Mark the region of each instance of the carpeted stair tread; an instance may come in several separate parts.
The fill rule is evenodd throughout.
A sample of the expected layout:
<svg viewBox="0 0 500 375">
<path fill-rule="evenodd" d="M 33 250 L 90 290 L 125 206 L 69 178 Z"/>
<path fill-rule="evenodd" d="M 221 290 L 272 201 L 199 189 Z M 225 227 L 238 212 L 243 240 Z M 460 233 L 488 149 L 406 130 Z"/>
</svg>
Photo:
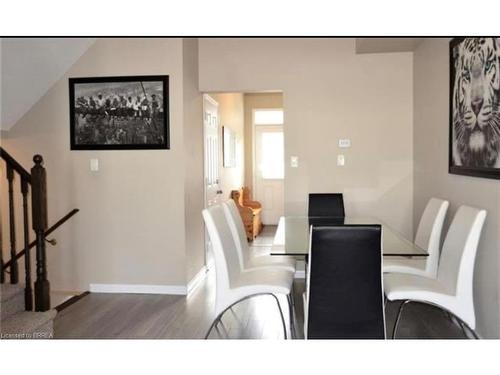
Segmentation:
<svg viewBox="0 0 500 375">
<path fill-rule="evenodd" d="M 24 291 L 24 285 L 1 284 L 0 316 L 2 321 L 17 313 L 25 310 Z"/>
<path fill-rule="evenodd" d="M 2 303 L 14 297 L 18 294 L 22 294 L 24 289 L 24 285 L 18 284 L 12 284 L 4 283 L 6 284 L 1 284 L 1 293 L 0 300 Z"/>
<path fill-rule="evenodd" d="M 17 334 L 23 335 L 36 333 L 45 332 L 47 324 L 52 322 L 58 312 L 53 309 L 45 312 L 38 312 L 26 311 L 20 312 L 2 321 L 0 328 L 2 335 Z"/>
</svg>

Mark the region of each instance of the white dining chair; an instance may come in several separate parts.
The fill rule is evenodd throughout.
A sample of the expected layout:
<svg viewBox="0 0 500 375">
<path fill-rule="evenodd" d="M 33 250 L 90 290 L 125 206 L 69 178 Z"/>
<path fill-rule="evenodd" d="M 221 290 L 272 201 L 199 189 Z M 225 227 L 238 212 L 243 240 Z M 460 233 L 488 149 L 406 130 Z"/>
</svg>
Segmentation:
<svg viewBox="0 0 500 375">
<path fill-rule="evenodd" d="M 249 270 L 266 268 L 269 269 L 283 269 L 295 273 L 296 267 L 296 262 L 293 257 L 265 255 L 253 255 L 250 250 L 245 232 L 244 225 L 236 205 L 232 199 L 230 199 L 222 204 L 228 222 L 235 242 L 241 269 L 245 272 Z"/>
<path fill-rule="evenodd" d="M 220 320 L 226 310 L 241 301 L 259 295 L 272 295 L 276 300 L 282 321 L 285 340 L 287 336 L 287 330 L 281 307 L 277 295 L 282 294 L 288 296 L 290 293 L 294 275 L 290 271 L 279 269 L 256 269 L 243 272 L 241 269 L 233 237 L 222 206 L 218 205 L 204 209 L 202 213 L 211 242 L 215 262 L 216 280 L 215 318 L 207 332 L 206 339 L 213 328 Z"/>
<path fill-rule="evenodd" d="M 452 222 L 445 239 L 440 259 L 437 278 L 406 274 L 384 274 L 384 292 L 389 301 L 403 301 L 399 309 L 393 331 L 393 338 L 395 337 L 404 307 L 411 302 L 416 302 L 436 306 L 457 317 L 462 330 L 466 335 L 465 325 L 476 339 L 475 326 L 476 322 L 473 298 L 473 279 L 475 258 L 482 229 L 486 216 L 486 211 L 462 205 L 458 210 Z"/>
<path fill-rule="evenodd" d="M 410 274 L 435 278 L 438 270 L 440 244 L 443 225 L 449 205 L 448 201 L 435 198 L 431 198 L 428 203 L 421 217 L 415 238 L 415 244 L 422 249 L 427 251 L 428 256 L 424 258 L 385 258 L 383 264 L 383 269 L 384 273 L 399 273 Z"/>
</svg>

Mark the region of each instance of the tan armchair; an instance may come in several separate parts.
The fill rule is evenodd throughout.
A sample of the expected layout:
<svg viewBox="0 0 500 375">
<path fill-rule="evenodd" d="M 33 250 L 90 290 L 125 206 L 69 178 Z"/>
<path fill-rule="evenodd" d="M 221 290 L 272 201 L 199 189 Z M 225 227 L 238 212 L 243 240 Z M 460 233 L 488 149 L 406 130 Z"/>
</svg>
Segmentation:
<svg viewBox="0 0 500 375">
<path fill-rule="evenodd" d="M 243 221 L 248 240 L 251 241 L 262 231 L 263 225 L 261 219 L 261 214 L 262 208 L 260 203 L 256 201 L 252 201 L 250 198 L 250 188 L 244 187 L 238 190 L 233 190 L 231 193 L 231 197 L 235 202 L 237 206 Z"/>
</svg>

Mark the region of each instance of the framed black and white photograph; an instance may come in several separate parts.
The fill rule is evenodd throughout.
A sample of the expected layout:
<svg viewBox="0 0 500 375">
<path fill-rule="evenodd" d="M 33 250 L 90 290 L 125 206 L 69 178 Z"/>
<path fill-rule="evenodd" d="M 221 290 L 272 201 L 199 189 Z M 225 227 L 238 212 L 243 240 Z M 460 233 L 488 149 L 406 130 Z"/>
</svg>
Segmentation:
<svg viewBox="0 0 500 375">
<path fill-rule="evenodd" d="M 169 149 L 169 76 L 137 76 L 115 77 L 75 78 L 69 78 L 70 122 L 71 150 L 121 150 L 144 149 Z"/>
<path fill-rule="evenodd" d="M 455 38 L 450 43 L 450 121 L 449 172 L 455 174 L 500 179 L 500 38 L 482 37 L 484 38 Z"/>
<path fill-rule="evenodd" d="M 231 168 L 236 167 L 236 136 L 234 131 L 228 127 L 224 126 L 222 129 L 223 135 L 222 139 L 223 141 L 223 168 Z"/>
</svg>

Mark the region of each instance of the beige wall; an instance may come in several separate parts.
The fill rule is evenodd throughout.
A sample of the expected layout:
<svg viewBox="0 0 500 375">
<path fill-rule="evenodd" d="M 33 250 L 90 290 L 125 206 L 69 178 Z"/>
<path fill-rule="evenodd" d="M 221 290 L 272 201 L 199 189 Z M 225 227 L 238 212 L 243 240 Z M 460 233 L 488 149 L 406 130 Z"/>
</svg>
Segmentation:
<svg viewBox="0 0 500 375">
<path fill-rule="evenodd" d="M 223 93 L 219 94 L 209 94 L 213 99 L 218 102 L 219 106 L 220 125 L 219 130 L 219 142 L 220 146 L 219 150 L 220 154 L 219 160 L 220 180 L 220 188 L 223 192 L 223 200 L 229 199 L 231 190 L 239 189 L 244 185 L 245 162 L 244 154 L 245 156 L 244 113 L 243 94 L 239 93 Z M 222 140 L 222 127 L 227 127 L 231 129 L 235 132 L 236 140 L 236 166 L 229 168 L 223 167 Z"/>
<path fill-rule="evenodd" d="M 283 95 L 280 93 L 248 93 L 244 95 L 244 111 L 245 145 L 245 163 L 246 167 L 245 172 L 245 179 L 244 184 L 252 189 L 253 193 L 253 162 L 254 158 L 253 151 L 253 109 L 279 108 L 283 108 Z"/>
<path fill-rule="evenodd" d="M 474 283 L 475 302 L 479 332 L 483 337 L 498 338 L 500 334 L 499 291 L 500 197 L 500 181 L 448 174 L 449 108 L 449 46 L 448 39 L 439 39 L 427 39 L 417 49 L 414 56 L 414 161 L 415 165 L 414 172 L 415 189 L 414 198 L 414 212 L 415 224 L 420 217 L 428 200 L 432 197 L 439 197 L 449 200 L 451 204 L 448 221 L 453 217 L 458 206 L 464 204 L 486 209 L 488 214 L 477 255 Z"/>
<path fill-rule="evenodd" d="M 205 261 L 204 238 L 204 225 L 201 213 L 204 207 L 204 197 L 203 168 L 204 164 L 203 153 L 203 123 L 202 119 L 203 105 L 202 96 L 198 90 L 198 39 L 183 39 L 183 88 L 184 100 L 183 104 L 184 112 L 184 144 L 185 166 L 185 189 L 184 193 L 185 201 L 185 230 L 187 281 L 191 280 L 200 270 L 204 265 Z"/>
<path fill-rule="evenodd" d="M 376 215 L 410 238 L 413 233 L 413 174 L 412 53 L 356 55 L 354 39 L 209 39 L 199 40 L 200 77 L 200 90 L 233 92 L 282 91 L 285 114 L 285 210 L 287 214 L 302 214 L 306 213 L 307 193 L 338 191 L 345 194 L 347 213 L 353 215 Z M 342 168 L 336 166 L 338 138 L 348 138 L 352 140 L 352 148 L 342 151 L 346 157 L 346 166 Z M 290 168 L 289 161 L 292 155 L 299 156 L 299 168 Z"/>
<path fill-rule="evenodd" d="M 195 62 L 183 64 L 183 58 L 196 59 L 194 44 L 183 54 L 183 39 L 126 39 L 99 39 L 8 133 L 2 143 L 24 166 L 31 166 L 32 154 L 37 153 L 44 155 L 48 176 L 49 221 L 53 223 L 71 209 L 77 207 L 81 209 L 80 213 L 54 234 L 58 241 L 57 247 L 48 249 L 49 259 L 49 279 L 54 290 L 87 290 L 90 283 L 176 285 L 185 286 L 188 279 L 186 272 L 192 275 L 200 264 L 199 258 L 186 268 L 186 256 L 199 251 L 201 222 L 198 216 L 200 201 L 192 202 L 190 197 L 199 195 L 199 183 L 201 167 L 200 134 L 195 113 L 201 106 L 196 91 L 197 81 L 189 75 L 196 70 Z M 116 76 L 125 75 L 153 75 L 170 74 L 170 150 L 146 151 L 69 151 L 68 77 Z M 90 158 L 99 158 L 100 171 L 96 173 L 89 172 Z M 193 230 L 197 237 L 187 244 Z M 187 157 L 186 149 L 191 149 L 195 154 Z M 185 176 L 186 169 L 198 176 Z M 192 72 L 183 75 L 183 68 Z M 184 84 L 190 92 L 183 93 Z M 182 101 L 188 102 L 185 109 Z"/>
</svg>

